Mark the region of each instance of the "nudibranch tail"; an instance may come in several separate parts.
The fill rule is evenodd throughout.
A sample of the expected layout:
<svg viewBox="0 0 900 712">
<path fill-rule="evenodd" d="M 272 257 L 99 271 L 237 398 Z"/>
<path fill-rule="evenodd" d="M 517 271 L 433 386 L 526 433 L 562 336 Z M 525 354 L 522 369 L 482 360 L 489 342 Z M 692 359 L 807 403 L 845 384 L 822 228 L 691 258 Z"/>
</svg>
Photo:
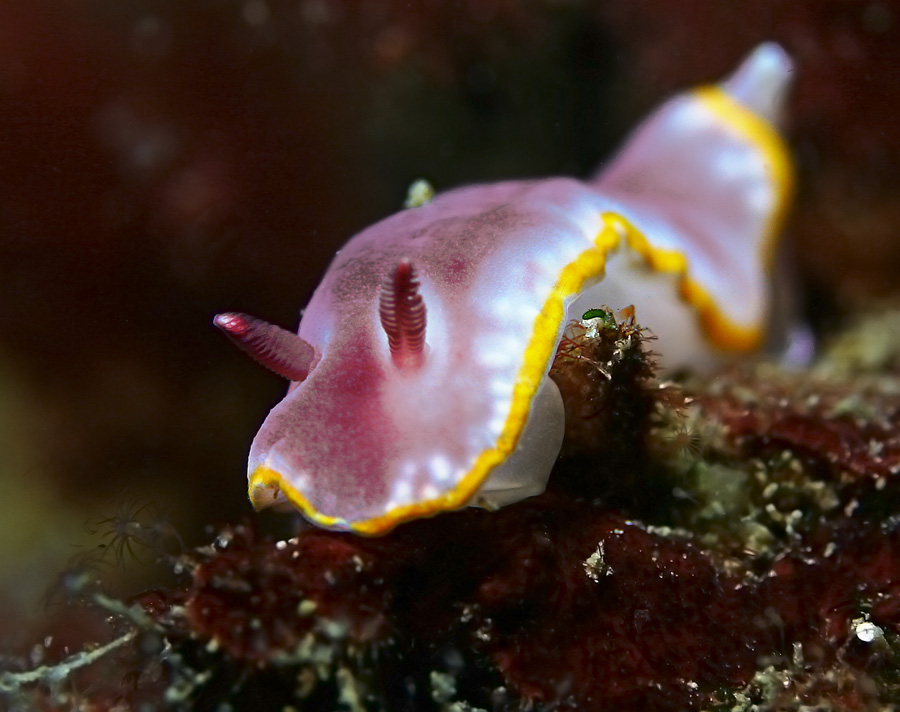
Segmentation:
<svg viewBox="0 0 900 712">
<path fill-rule="evenodd" d="M 722 87 L 730 97 L 761 118 L 774 125 L 780 120 L 790 77 L 793 71 L 793 63 L 782 47 L 772 41 L 758 45 L 734 72 L 722 83 Z"/>
<path fill-rule="evenodd" d="M 246 352 L 260 364 L 286 379 L 299 382 L 305 380 L 313 364 L 315 356 L 314 348 L 296 334 L 254 317 L 239 313 L 225 313 L 216 315 L 213 323 L 222 330 L 237 347 Z"/>
<path fill-rule="evenodd" d="M 424 362 L 426 322 L 426 310 L 423 298 L 419 290 L 420 284 L 411 262 L 403 258 L 382 283 L 379 299 L 379 315 L 382 326 L 387 336 L 393 362 L 401 369 L 416 368 Z"/>
<path fill-rule="evenodd" d="M 721 83 L 692 90 L 670 99 L 640 125 L 614 160 L 596 177 L 597 190 L 620 203 L 618 213 L 634 227 L 628 243 L 656 273 L 679 274 L 678 294 L 696 313 L 706 338 L 719 351 L 744 352 L 758 348 L 766 341 L 765 320 L 771 306 L 768 273 L 775 260 L 775 246 L 793 189 L 793 174 L 789 151 L 777 131 L 775 119 L 780 116 L 792 75 L 792 62 L 783 49 L 773 43 L 764 43 L 753 50 L 735 72 Z M 658 332 L 660 324 L 652 320 L 648 326 Z"/>
</svg>

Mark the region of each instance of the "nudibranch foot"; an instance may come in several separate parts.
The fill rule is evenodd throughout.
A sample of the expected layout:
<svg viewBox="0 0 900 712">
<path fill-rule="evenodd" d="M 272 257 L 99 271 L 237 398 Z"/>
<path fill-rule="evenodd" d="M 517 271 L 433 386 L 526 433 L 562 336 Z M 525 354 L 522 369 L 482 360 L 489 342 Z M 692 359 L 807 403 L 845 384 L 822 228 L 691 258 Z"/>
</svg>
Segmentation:
<svg viewBox="0 0 900 712">
<path fill-rule="evenodd" d="M 237 347 L 246 352 L 259 363 L 279 375 L 291 381 L 301 382 L 306 379 L 315 359 L 315 349 L 296 334 L 249 315 L 237 313 L 224 313 L 215 316 L 214 323 Z"/>
<path fill-rule="evenodd" d="M 471 501 L 471 505 L 489 509 L 496 509 L 542 493 L 546 485 L 561 448 L 565 431 L 565 409 L 560 390 L 552 379 L 545 377 L 532 401 L 529 415 L 515 449 L 501 464 L 494 468 L 479 488 L 477 497 Z"/>
<path fill-rule="evenodd" d="M 224 330 L 266 365 L 296 381 L 269 415 L 251 445 L 248 467 L 249 493 L 256 507 L 287 500 L 318 526 L 368 535 L 383 534 L 405 521 L 471 505 L 501 506 L 542 492 L 561 446 L 565 414 L 559 388 L 547 375 L 567 324 L 599 304 L 613 311 L 636 305 L 642 326 L 653 332 L 661 368 L 709 368 L 728 354 L 749 352 L 764 344 L 771 298 L 770 275 L 775 243 L 791 192 L 790 156 L 772 123 L 779 114 L 791 73 L 790 61 L 778 46 L 764 43 L 722 84 L 685 92 L 668 101 L 639 126 L 620 153 L 590 181 L 558 178 L 469 186 L 433 196 L 362 231 L 337 254 L 303 314 L 297 338 L 263 323 L 248 322 L 248 336 L 225 321 Z M 613 428 L 595 437 L 617 437 Z M 635 379 L 643 361 L 635 355 Z"/>
</svg>

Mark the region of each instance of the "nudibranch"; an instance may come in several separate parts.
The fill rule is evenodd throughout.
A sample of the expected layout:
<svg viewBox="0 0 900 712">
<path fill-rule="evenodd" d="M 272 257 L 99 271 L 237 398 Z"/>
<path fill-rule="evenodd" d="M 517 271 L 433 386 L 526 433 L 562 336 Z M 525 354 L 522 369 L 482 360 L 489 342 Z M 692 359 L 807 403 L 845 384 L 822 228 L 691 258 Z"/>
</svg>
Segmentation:
<svg viewBox="0 0 900 712">
<path fill-rule="evenodd" d="M 467 506 L 500 507 L 542 492 L 563 440 L 564 412 L 559 390 L 547 374 L 566 324 L 594 306 L 635 307 L 640 322 L 655 334 L 664 367 L 703 369 L 727 354 L 757 349 L 763 342 L 770 299 L 769 271 L 793 179 L 788 152 L 775 128 L 793 66 L 781 47 L 768 42 L 757 47 L 723 83 L 689 91 L 669 100 L 638 127 L 620 153 L 590 180 L 553 178 L 461 187 L 419 202 L 361 232 L 339 251 L 305 309 L 297 335 L 248 316 L 232 313 L 217 315 L 216 324 L 260 362 L 291 381 L 287 396 L 270 412 L 252 444 L 249 460 L 249 497 L 257 510 L 287 500 L 318 526 L 368 535 L 383 534 L 405 521 Z"/>
</svg>

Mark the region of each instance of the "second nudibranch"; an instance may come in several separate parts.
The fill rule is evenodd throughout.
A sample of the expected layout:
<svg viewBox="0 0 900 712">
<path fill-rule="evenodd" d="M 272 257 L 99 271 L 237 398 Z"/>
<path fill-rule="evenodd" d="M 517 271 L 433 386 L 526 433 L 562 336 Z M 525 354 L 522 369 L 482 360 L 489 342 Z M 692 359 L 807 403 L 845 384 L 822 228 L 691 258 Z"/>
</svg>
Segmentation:
<svg viewBox="0 0 900 712">
<path fill-rule="evenodd" d="M 687 92 L 668 101 L 639 127 L 616 158 L 588 182 L 567 178 L 514 181 L 458 188 L 385 219 L 356 236 L 338 253 L 304 312 L 297 335 L 238 313 L 218 315 L 216 324 L 261 362 L 292 381 L 286 397 L 271 411 L 252 444 L 249 460 L 249 496 L 257 509 L 288 500 L 318 526 L 370 535 L 383 534 L 401 522 L 466 506 L 499 507 L 542 492 L 561 445 L 564 428 L 563 402 L 548 372 L 566 323 L 594 306 L 635 307 L 639 322 L 654 332 L 664 367 L 700 369 L 711 366 L 726 353 L 754 350 L 764 341 L 770 297 L 769 270 L 791 187 L 791 168 L 786 148 L 774 129 L 793 68 L 779 45 L 761 44 L 723 83 Z"/>
</svg>

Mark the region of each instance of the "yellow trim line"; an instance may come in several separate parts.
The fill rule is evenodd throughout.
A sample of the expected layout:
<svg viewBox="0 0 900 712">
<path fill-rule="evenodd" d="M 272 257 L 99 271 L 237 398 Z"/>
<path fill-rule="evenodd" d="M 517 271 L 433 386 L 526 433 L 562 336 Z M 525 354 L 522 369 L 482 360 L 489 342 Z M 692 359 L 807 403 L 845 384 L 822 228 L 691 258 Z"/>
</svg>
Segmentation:
<svg viewBox="0 0 900 712">
<path fill-rule="evenodd" d="M 359 534 L 373 536 L 384 534 L 402 522 L 460 508 L 470 501 L 493 469 L 504 461 L 515 448 L 529 414 L 531 401 L 547 371 L 565 312 L 565 299 L 581 292 L 584 284 L 603 275 L 608 254 L 625 244 L 637 253 L 652 271 L 676 274 L 679 296 L 696 310 L 703 330 L 713 345 L 724 350 L 751 350 L 761 345 L 764 335 L 762 326 L 745 327 L 731 322 L 718 307 L 709 292 L 689 275 L 689 259 L 681 252 L 654 248 L 644 235 L 623 217 L 614 213 L 604 213 L 601 217 L 603 226 L 592 247 L 584 251 L 561 271 L 559 278 L 536 319 L 523 364 L 516 381 L 509 415 L 494 447 L 484 450 L 455 489 L 434 499 L 399 507 L 372 519 L 353 522 L 319 513 L 304 496 L 277 472 L 265 466 L 256 468 L 249 479 L 249 494 L 252 502 L 256 491 L 278 489 L 312 522 L 324 528 L 349 530 Z M 768 263 L 773 259 L 775 235 L 780 227 L 792 187 L 792 175 L 787 149 L 774 129 L 717 87 L 697 89 L 695 93 L 712 112 L 743 133 L 758 146 L 771 168 L 780 200 L 761 242 L 762 258 Z"/>
</svg>

